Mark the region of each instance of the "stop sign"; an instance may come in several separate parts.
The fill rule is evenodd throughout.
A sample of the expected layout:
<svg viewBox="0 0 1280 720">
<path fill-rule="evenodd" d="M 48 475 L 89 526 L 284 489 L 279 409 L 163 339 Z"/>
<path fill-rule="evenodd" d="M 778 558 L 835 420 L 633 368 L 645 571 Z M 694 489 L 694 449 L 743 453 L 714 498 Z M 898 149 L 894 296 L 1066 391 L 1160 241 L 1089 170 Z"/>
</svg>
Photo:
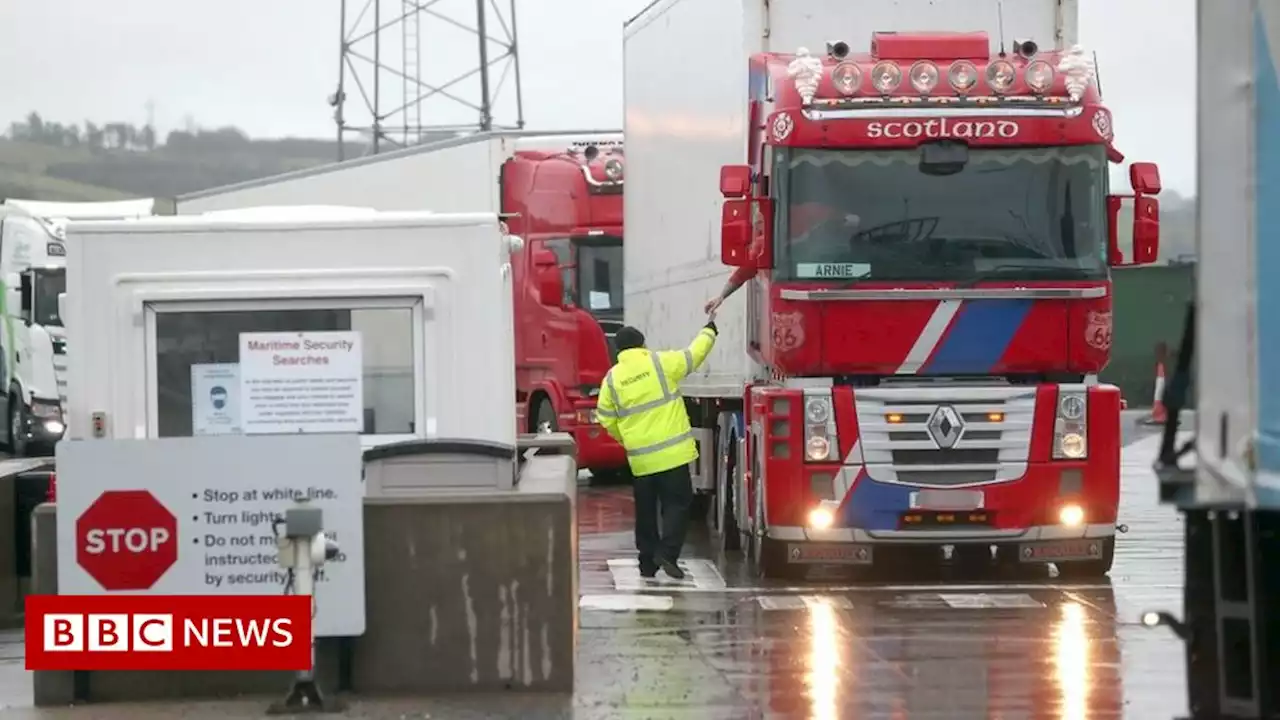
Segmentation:
<svg viewBox="0 0 1280 720">
<path fill-rule="evenodd" d="M 76 521 L 75 538 L 77 563 L 107 591 L 150 589 L 176 562 L 178 554 L 177 520 L 150 492 L 144 490 L 106 491 L 92 503 Z"/>
</svg>

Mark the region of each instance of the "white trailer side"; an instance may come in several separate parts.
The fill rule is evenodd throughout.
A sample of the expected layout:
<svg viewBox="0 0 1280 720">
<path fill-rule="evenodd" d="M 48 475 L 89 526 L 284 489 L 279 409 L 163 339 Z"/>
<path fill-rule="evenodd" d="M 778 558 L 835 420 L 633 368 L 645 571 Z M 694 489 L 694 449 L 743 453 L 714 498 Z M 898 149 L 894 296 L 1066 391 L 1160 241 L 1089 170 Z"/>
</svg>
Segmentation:
<svg viewBox="0 0 1280 720">
<path fill-rule="evenodd" d="M 501 165 L 519 149 L 564 149 L 598 139 L 602 144 L 621 141 L 620 133 L 610 131 L 554 132 L 516 132 L 482 133 L 336 163 L 179 196 L 176 200 L 177 212 L 185 215 L 258 206 L 331 205 L 366 207 L 381 211 L 499 212 L 501 200 L 499 178 Z"/>
<path fill-rule="evenodd" d="M 626 24 L 624 35 L 625 132 L 628 148 L 627 189 L 624 198 L 628 241 L 625 247 L 626 322 L 644 331 L 652 347 L 682 347 L 705 321 L 703 303 L 720 290 L 729 273 L 719 259 L 721 215 L 718 179 L 720 166 L 747 161 L 748 57 L 756 52 L 793 52 L 802 45 L 820 53 L 827 41 L 843 40 L 855 53 L 868 51 L 873 31 L 986 31 L 995 43 L 1017 39 L 1034 39 L 1044 48 L 1069 46 L 1076 43 L 1078 0 L 1021 0 L 1003 3 L 1003 24 L 997 0 L 883 0 L 870 4 L 836 0 L 659 0 Z M 746 287 L 723 305 L 716 321 L 722 335 L 712 356 L 698 373 L 684 382 L 684 394 L 696 397 L 738 396 L 755 371 L 746 353 Z"/>
<path fill-rule="evenodd" d="M 1280 10 L 1275 3 L 1253 1 L 1228 3 L 1198 3 L 1199 80 L 1198 85 L 1198 230 L 1196 379 L 1197 423 L 1197 475 L 1194 498 L 1198 504 L 1253 504 L 1272 511 L 1280 506 L 1280 286 L 1280 148 L 1280 96 L 1276 67 L 1280 52 Z"/>
</svg>

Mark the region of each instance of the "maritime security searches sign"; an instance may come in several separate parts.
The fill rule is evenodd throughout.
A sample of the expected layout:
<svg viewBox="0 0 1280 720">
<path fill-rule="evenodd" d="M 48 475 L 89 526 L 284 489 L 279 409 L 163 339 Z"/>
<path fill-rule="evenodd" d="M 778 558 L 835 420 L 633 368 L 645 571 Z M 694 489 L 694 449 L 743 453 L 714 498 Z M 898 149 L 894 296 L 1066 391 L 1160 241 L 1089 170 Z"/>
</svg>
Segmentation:
<svg viewBox="0 0 1280 720">
<path fill-rule="evenodd" d="M 244 333 L 240 335 L 239 392 L 240 426 L 244 434 L 341 433 L 363 432 L 363 351 L 360 332 L 285 332 L 281 333 Z"/>
<path fill-rule="evenodd" d="M 870 121 L 866 127 L 867 138 L 906 139 L 924 138 L 929 139 L 1013 139 L 1021 133 L 1021 127 L 1017 122 L 1009 120 L 960 120 L 952 118 L 928 119 L 900 121 Z"/>
</svg>

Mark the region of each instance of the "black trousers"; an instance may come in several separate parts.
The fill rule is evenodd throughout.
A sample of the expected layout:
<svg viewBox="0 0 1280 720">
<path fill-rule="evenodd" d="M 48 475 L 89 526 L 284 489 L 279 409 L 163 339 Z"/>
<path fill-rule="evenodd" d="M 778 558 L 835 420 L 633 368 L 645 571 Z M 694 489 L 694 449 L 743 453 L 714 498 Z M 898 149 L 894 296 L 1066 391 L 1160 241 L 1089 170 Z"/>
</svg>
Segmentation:
<svg viewBox="0 0 1280 720">
<path fill-rule="evenodd" d="M 635 477 L 633 483 L 635 506 L 635 537 L 641 570 L 656 568 L 656 559 L 659 555 L 673 562 L 678 560 L 688 530 L 693 493 L 690 470 L 687 464 L 672 469 L 650 475 Z"/>
</svg>

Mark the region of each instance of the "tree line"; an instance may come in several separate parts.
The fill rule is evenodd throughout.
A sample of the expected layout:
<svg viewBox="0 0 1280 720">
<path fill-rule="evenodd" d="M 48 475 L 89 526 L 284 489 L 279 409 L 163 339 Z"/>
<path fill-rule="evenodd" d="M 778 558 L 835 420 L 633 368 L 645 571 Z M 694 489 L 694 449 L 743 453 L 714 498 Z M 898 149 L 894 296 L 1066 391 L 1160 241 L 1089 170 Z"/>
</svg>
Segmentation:
<svg viewBox="0 0 1280 720">
<path fill-rule="evenodd" d="M 12 122 L 6 134 L 9 139 L 54 147 L 73 148 L 86 148 L 92 151 L 119 150 L 139 152 L 149 152 L 162 148 L 174 151 L 214 152 L 239 150 L 248 147 L 253 142 L 246 133 L 233 126 L 210 129 L 196 128 L 170 131 L 161 142 L 155 128 L 149 124 L 139 125 L 127 122 L 103 122 L 65 123 L 46 119 L 38 112 L 32 111 L 22 120 Z"/>
</svg>

